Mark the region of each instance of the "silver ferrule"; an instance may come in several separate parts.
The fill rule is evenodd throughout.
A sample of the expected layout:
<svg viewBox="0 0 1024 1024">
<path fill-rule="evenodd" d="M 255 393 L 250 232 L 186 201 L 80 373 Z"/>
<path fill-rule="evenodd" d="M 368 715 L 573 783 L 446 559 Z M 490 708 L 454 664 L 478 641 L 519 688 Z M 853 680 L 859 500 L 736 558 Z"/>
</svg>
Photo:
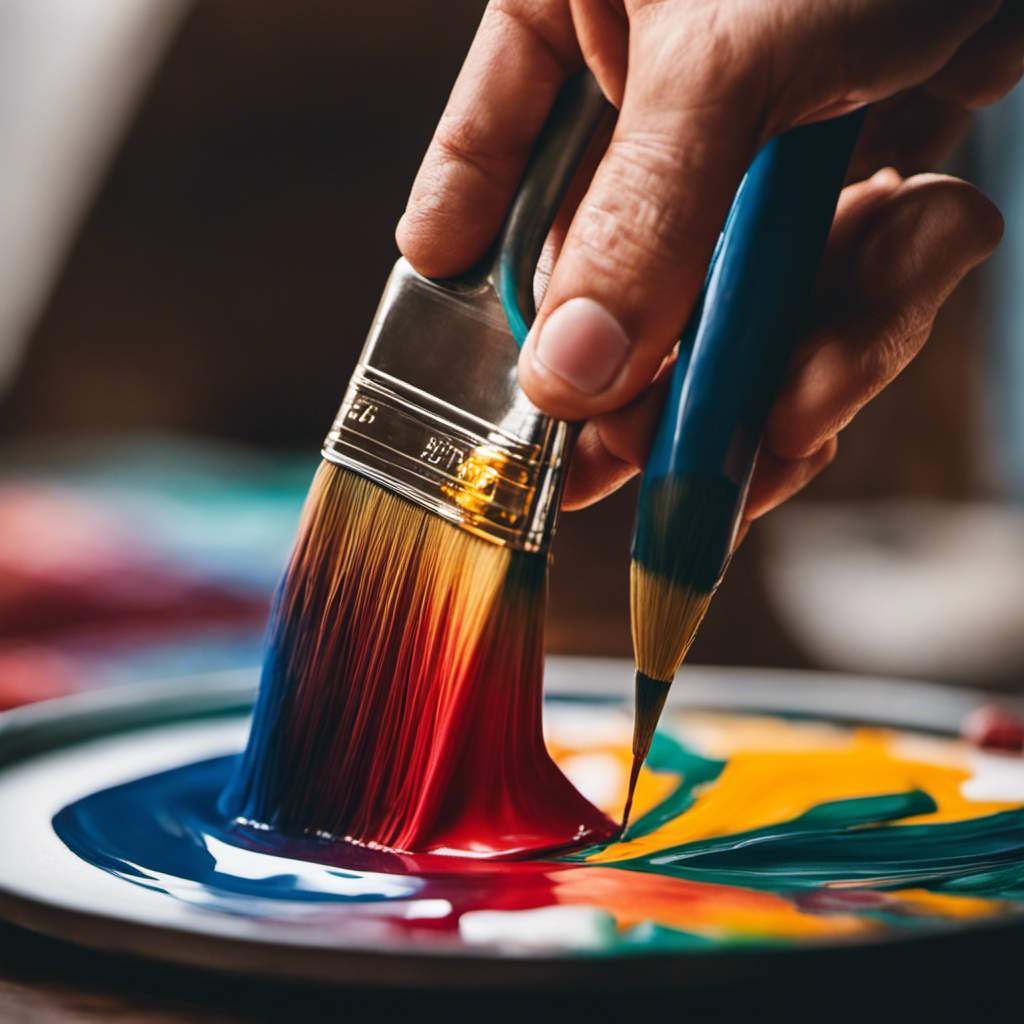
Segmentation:
<svg viewBox="0 0 1024 1024">
<path fill-rule="evenodd" d="M 462 285 L 425 279 L 400 259 L 390 277 L 361 356 L 323 450 L 324 458 L 350 469 L 484 539 L 526 551 L 546 549 L 554 529 L 569 438 L 569 425 L 540 414 L 519 388 L 517 370 L 518 351 L 497 296 L 489 282 Z"/>
</svg>

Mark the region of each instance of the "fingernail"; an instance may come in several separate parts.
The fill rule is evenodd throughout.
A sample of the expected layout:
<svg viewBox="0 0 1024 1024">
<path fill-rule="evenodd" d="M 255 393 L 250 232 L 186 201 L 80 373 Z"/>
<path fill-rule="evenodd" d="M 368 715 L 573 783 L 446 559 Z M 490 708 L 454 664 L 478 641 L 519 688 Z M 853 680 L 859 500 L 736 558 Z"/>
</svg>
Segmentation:
<svg viewBox="0 0 1024 1024">
<path fill-rule="evenodd" d="M 533 360 L 539 371 L 553 374 L 582 394 L 597 395 L 610 385 L 624 365 L 629 349 L 629 339 L 619 322 L 601 305 L 592 299 L 582 297 L 569 300 L 553 312 L 544 323 L 535 344 Z"/>
</svg>

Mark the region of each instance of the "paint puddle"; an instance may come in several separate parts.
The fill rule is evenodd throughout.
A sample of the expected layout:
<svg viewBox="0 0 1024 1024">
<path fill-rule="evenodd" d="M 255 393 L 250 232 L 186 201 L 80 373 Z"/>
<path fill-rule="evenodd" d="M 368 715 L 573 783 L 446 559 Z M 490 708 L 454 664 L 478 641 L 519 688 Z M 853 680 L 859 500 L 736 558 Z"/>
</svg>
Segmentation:
<svg viewBox="0 0 1024 1024">
<path fill-rule="evenodd" d="M 316 836 L 294 836 L 229 820 L 219 808 L 220 797 L 236 769 L 237 756 L 219 757 L 155 774 L 92 794 L 65 807 L 53 819 L 57 835 L 78 856 L 125 881 L 210 912 L 335 930 L 339 941 L 415 941 L 441 948 L 493 947 L 580 955 L 790 945 L 928 929 L 1024 913 L 1024 758 L 978 752 L 962 741 L 879 728 L 845 728 L 825 722 L 756 715 L 680 712 L 667 714 L 639 783 L 633 822 L 622 840 L 528 861 L 505 861 L 433 854 L 412 855 Z M 615 704 L 549 702 L 545 718 L 547 743 L 556 763 L 584 795 L 613 818 L 621 810 L 629 769 L 629 716 Z"/>
</svg>

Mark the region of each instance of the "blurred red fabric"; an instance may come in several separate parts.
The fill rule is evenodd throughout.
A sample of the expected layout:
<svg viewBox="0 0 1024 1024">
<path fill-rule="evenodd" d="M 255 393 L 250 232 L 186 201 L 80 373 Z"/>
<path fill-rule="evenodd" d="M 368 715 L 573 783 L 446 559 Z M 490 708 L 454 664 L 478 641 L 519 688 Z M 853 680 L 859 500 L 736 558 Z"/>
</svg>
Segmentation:
<svg viewBox="0 0 1024 1024">
<path fill-rule="evenodd" d="M 0 484 L 0 709 L 76 691 L 86 682 L 76 658 L 66 648 L 86 639 L 91 646 L 117 648 L 164 639 L 211 623 L 260 623 L 268 610 L 266 597 L 242 592 L 169 563 L 168 558 L 131 528 L 116 509 L 61 487 L 32 484 Z"/>
</svg>

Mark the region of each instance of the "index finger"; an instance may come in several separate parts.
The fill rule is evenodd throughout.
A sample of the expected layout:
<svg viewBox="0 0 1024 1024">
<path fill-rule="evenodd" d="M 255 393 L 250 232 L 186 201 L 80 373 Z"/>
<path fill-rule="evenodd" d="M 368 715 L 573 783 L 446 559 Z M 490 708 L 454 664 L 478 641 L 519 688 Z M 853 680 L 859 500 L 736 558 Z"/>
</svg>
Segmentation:
<svg viewBox="0 0 1024 1024">
<path fill-rule="evenodd" d="M 409 201 L 396 233 L 400 250 L 418 271 L 429 277 L 447 277 L 465 270 L 481 257 L 496 236 L 535 141 L 565 80 L 583 63 L 566 0 L 491 0 L 413 185 Z"/>
</svg>

